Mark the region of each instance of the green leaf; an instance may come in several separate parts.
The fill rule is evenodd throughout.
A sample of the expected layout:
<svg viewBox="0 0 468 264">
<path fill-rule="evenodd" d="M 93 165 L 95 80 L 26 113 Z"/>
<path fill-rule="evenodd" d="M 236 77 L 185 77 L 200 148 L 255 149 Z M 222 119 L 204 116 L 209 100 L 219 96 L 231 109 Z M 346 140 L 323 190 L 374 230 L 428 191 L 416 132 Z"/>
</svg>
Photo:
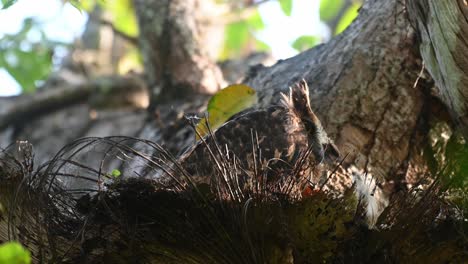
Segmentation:
<svg viewBox="0 0 468 264">
<path fill-rule="evenodd" d="M 260 14 L 256 9 L 252 14 L 247 20 L 247 24 L 250 29 L 255 30 L 260 30 L 264 28 L 265 26 Z"/>
<path fill-rule="evenodd" d="M 221 59 L 227 59 L 227 58 L 240 56 L 242 47 L 246 44 L 250 36 L 248 24 L 244 21 L 240 21 L 227 25 L 225 29 L 225 35 L 224 46 L 221 55 L 220 54 Z"/>
<path fill-rule="evenodd" d="M 358 11 L 361 5 L 356 3 L 353 3 L 346 11 L 339 21 L 335 30 L 335 33 L 336 35 L 340 33 L 346 29 L 357 16 L 358 15 Z"/>
<path fill-rule="evenodd" d="M 231 117 L 235 114 L 248 108 L 253 106 L 257 101 L 257 96 L 254 89 L 244 84 L 238 84 L 234 85 L 231 85 L 217 92 L 210 100 L 207 107 L 208 115 L 208 123 L 211 129 L 214 130 L 219 127 Z M 202 137 L 208 134 L 207 120 L 203 119 L 196 127 L 197 135 L 197 139 L 199 139 L 198 134 Z"/>
<path fill-rule="evenodd" d="M 118 30 L 128 35 L 128 36 L 137 37 L 139 32 L 138 28 L 137 21 L 133 5 L 131 0 L 120 0 L 118 1 L 105 1 L 99 2 L 105 9 L 111 12 L 113 19 L 112 19 L 114 27 Z"/>
<path fill-rule="evenodd" d="M 258 51 L 266 51 L 270 50 L 270 49 L 269 45 L 264 42 L 260 40 L 256 39 L 255 42 L 255 50 Z"/>
<path fill-rule="evenodd" d="M 8 8 L 17 2 L 17 0 L 2 0 L 2 9 L 6 9 Z"/>
<path fill-rule="evenodd" d="M 222 60 L 234 57 L 237 57 L 245 55 L 243 52 L 250 49 L 254 43 L 256 48 L 263 50 L 268 49 L 268 45 L 264 45 L 256 39 L 254 34 L 255 32 L 264 28 L 264 23 L 258 11 L 259 10 L 255 10 L 250 17 L 245 20 L 240 21 L 229 24 L 225 27 L 225 32 L 224 43 L 223 48 L 220 55 L 220 59 Z"/>
<path fill-rule="evenodd" d="M 338 15 L 339 11 L 343 6 L 344 4 L 344 0 L 321 0 L 320 3 L 319 13 L 321 20 L 328 22 L 332 21 Z"/>
<path fill-rule="evenodd" d="M 81 14 L 82 10 L 84 10 L 84 6 L 82 4 L 79 0 L 68 0 L 68 2 L 78 10 L 79 10 Z"/>
<path fill-rule="evenodd" d="M 52 69 L 52 53 L 54 48 L 59 45 L 63 45 L 63 43 L 50 41 L 44 33 L 39 29 L 36 20 L 27 17 L 23 22 L 23 26 L 17 34 L 5 34 L 0 43 L 0 67 L 6 70 L 18 83 L 22 88 L 23 92 L 34 92 L 37 85 L 37 81 L 44 80 L 50 73 Z M 29 38 L 29 33 L 34 31 L 40 31 L 41 40 L 32 42 Z"/>
<path fill-rule="evenodd" d="M 99 0 L 67 0 L 68 4 L 69 3 L 77 9 L 81 14 L 83 10 L 87 12 L 91 12 L 96 4 L 99 3 Z"/>
<path fill-rule="evenodd" d="M 12 41 L 16 41 L 17 42 L 25 40 L 27 37 L 27 35 L 32 29 L 36 24 L 36 22 L 33 18 L 29 17 L 23 20 L 23 22 L 22 27 L 18 33 L 14 35 L 10 35 Z"/>
<path fill-rule="evenodd" d="M 281 8 L 282 10 L 286 16 L 290 16 L 292 11 L 292 0 L 278 0 Z"/>
<path fill-rule="evenodd" d="M 10 49 L 4 52 L 0 52 L 0 67 L 4 67 L 12 77 L 19 83 L 23 90 L 23 92 L 31 92 L 35 91 L 36 85 L 36 81 L 45 79 L 50 73 L 52 69 L 52 57 L 50 51 L 39 47 L 30 51 L 23 51 L 18 48 L 14 49 Z"/>
<path fill-rule="evenodd" d="M 31 259 L 30 252 L 17 242 L 6 242 L 8 243 L 1 244 L 0 247 L 0 263 L 3 264 L 27 264 L 31 263 Z"/>
<path fill-rule="evenodd" d="M 292 47 L 300 52 L 310 48 L 320 43 L 321 40 L 320 37 L 311 35 L 305 35 L 299 37 L 292 43 Z"/>
<path fill-rule="evenodd" d="M 116 169 L 114 169 L 113 171 L 112 169 L 111 175 L 115 178 L 117 178 L 121 176 L 121 174 L 120 170 Z"/>
</svg>

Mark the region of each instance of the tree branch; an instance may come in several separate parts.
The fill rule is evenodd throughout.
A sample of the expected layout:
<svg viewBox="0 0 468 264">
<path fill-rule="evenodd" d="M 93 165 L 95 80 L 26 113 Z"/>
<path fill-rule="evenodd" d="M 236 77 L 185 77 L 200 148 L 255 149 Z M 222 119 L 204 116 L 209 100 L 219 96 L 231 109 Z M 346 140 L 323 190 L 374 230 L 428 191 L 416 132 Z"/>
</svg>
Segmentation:
<svg viewBox="0 0 468 264">
<path fill-rule="evenodd" d="M 85 102 L 95 94 L 105 90 L 108 94 L 112 94 L 116 90 L 131 91 L 133 87 L 141 87 L 142 83 L 139 78 L 133 77 L 109 76 L 111 77 L 101 77 L 85 83 L 74 85 L 64 85 L 64 87 L 47 89 L 47 87 L 40 88 L 34 95 L 22 95 L 12 98 L 7 99 L 0 109 L 0 131 L 10 126 L 27 123 L 36 118 L 72 105 Z"/>
</svg>

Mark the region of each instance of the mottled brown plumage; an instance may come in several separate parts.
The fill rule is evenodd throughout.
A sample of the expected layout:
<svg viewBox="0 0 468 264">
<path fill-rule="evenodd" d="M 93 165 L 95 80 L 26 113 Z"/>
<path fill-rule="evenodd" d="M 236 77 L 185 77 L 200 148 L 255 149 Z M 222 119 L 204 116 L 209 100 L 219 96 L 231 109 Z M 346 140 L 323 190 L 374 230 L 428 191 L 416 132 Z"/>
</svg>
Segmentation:
<svg viewBox="0 0 468 264">
<path fill-rule="evenodd" d="M 236 180 L 242 188 L 248 183 L 259 181 L 259 177 L 266 181 L 268 185 L 274 185 L 280 182 L 285 183 L 288 178 L 305 183 L 320 173 L 320 164 L 324 157 L 324 149 L 330 142 L 319 121 L 310 106 L 308 85 L 303 81 L 291 88 L 288 96 L 282 94 L 280 104 L 264 109 L 247 111 L 238 115 L 227 122 L 222 126 L 199 142 L 180 157 L 180 161 L 182 165 L 192 177 L 195 182 L 212 182 L 214 174 L 226 176 L 226 169 L 230 169 L 236 164 Z M 231 163 L 226 168 L 225 163 Z"/>
</svg>

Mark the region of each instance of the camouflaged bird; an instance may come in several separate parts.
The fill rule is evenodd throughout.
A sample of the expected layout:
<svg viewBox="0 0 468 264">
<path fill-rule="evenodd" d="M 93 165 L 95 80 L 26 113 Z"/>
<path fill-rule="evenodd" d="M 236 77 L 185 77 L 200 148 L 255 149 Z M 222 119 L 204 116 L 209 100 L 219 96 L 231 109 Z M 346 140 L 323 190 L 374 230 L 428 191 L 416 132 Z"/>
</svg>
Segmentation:
<svg viewBox="0 0 468 264">
<path fill-rule="evenodd" d="M 304 80 L 290 88 L 289 95 L 281 94 L 280 104 L 264 109 L 251 110 L 238 114 L 212 133 L 201 140 L 179 158 L 180 163 L 195 183 L 213 183 L 214 174 L 223 175 L 224 180 L 228 181 L 233 179 L 226 179 L 226 175 L 233 175 L 232 171 L 225 170 L 235 170 L 235 182 L 243 189 L 247 183 L 251 187 L 258 178 L 266 179 L 267 185 L 274 185 L 280 182 L 286 183 L 285 179 L 293 179 L 299 181 L 301 186 L 305 184 L 315 177 L 320 177 L 320 164 L 323 160 L 325 155 L 339 155 L 337 150 L 326 134 L 319 120 L 311 109 L 309 97 L 309 89 L 307 84 Z"/>
</svg>

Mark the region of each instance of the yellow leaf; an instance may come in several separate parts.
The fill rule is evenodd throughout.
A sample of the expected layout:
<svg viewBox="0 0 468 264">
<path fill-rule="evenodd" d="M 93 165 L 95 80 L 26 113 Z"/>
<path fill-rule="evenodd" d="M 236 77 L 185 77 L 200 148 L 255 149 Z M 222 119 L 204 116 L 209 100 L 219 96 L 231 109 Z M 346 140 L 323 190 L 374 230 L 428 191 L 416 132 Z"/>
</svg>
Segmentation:
<svg viewBox="0 0 468 264">
<path fill-rule="evenodd" d="M 211 130 L 214 130 L 219 127 L 231 117 L 236 114 L 254 105 L 257 101 L 257 96 L 254 89 L 244 84 L 234 84 L 236 85 L 231 85 L 221 90 L 214 95 L 213 95 L 208 104 L 207 110 L 208 112 L 208 123 Z M 197 134 L 196 139 L 200 139 L 199 135 L 203 137 L 208 134 L 207 119 L 202 119 L 196 127 Z"/>
</svg>

